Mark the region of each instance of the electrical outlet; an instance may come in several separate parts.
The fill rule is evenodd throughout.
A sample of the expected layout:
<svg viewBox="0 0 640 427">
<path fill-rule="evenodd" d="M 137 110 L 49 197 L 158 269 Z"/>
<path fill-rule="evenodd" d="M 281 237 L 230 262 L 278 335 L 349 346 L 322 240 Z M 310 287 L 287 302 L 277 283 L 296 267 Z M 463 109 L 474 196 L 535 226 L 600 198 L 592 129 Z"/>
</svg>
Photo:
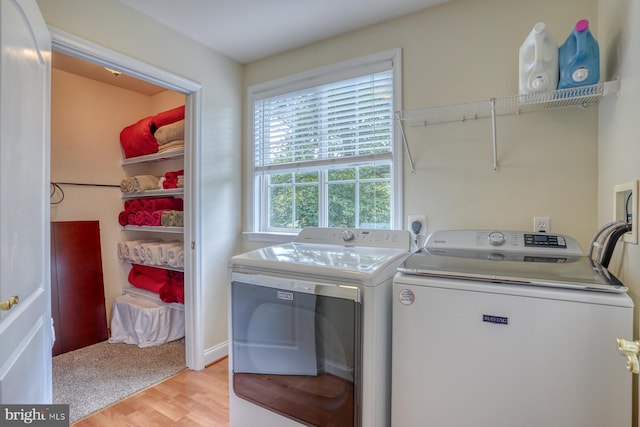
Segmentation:
<svg viewBox="0 0 640 427">
<path fill-rule="evenodd" d="M 536 232 L 549 232 L 550 230 L 550 218 L 548 217 L 534 217 L 533 220 L 533 231 Z"/>
<path fill-rule="evenodd" d="M 415 235 L 412 225 L 417 220 L 421 225 L 419 232 L 418 231 L 417 236 L 427 236 L 427 216 L 424 214 L 414 214 L 412 215 L 408 215 L 407 224 L 407 228 L 410 232 L 412 236 Z"/>
</svg>

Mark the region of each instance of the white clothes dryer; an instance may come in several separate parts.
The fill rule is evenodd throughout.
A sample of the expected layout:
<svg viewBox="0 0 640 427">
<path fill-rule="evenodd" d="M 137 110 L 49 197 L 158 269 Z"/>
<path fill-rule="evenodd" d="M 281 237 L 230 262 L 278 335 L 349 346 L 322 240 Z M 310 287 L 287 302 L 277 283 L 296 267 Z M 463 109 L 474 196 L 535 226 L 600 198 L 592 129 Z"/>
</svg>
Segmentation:
<svg viewBox="0 0 640 427">
<path fill-rule="evenodd" d="M 292 243 L 271 246 L 233 257 L 230 261 L 230 382 L 230 425 L 234 427 L 258 426 L 265 427 L 301 426 L 386 427 L 390 424 L 391 326 L 391 285 L 399 264 L 409 255 L 410 234 L 406 231 L 318 228 L 304 228 Z"/>
</svg>

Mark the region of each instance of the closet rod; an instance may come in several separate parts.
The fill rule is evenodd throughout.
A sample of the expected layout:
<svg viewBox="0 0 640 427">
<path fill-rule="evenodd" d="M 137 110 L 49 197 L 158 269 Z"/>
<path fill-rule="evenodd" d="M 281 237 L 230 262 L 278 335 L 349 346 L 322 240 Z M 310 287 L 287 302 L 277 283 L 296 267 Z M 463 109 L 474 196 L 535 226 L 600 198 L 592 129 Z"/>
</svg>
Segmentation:
<svg viewBox="0 0 640 427">
<path fill-rule="evenodd" d="M 106 184 L 102 184 L 82 183 L 62 182 L 51 182 L 51 184 L 64 185 L 84 186 L 105 187 L 120 188 L 121 186 L 120 185 Z"/>
</svg>

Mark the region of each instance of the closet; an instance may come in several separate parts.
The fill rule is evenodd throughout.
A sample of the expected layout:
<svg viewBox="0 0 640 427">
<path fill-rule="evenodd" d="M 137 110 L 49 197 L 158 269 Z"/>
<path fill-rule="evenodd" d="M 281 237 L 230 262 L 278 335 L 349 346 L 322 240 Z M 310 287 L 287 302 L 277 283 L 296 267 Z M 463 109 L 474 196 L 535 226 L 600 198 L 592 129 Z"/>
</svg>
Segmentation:
<svg viewBox="0 0 640 427">
<path fill-rule="evenodd" d="M 134 294 L 139 298 L 146 298 L 158 304 L 167 304 L 179 310 L 185 310 L 182 302 L 164 302 L 157 293 L 133 286 L 129 281 L 132 263 L 122 258 L 119 249 L 124 241 L 184 242 L 184 219 L 188 218 L 189 206 L 183 206 L 180 217 L 183 222 L 178 226 L 120 225 L 121 214 L 132 200 L 150 201 L 165 198 L 184 200 L 184 183 L 188 181 L 189 171 L 185 170 L 184 147 L 164 153 L 127 157 L 120 140 L 122 130 L 144 118 L 185 105 L 185 95 L 158 87 L 57 52 L 52 54 L 51 134 L 51 181 L 53 185 L 51 197 L 51 221 L 95 221 L 99 224 L 104 290 L 104 314 L 109 326 L 113 302 L 124 293 Z M 151 175 L 164 177 L 166 173 L 182 171 L 181 187 L 127 193 L 122 191 L 123 181 L 134 176 Z M 171 272 L 171 276 L 184 275 L 184 266 L 161 266 Z"/>
</svg>

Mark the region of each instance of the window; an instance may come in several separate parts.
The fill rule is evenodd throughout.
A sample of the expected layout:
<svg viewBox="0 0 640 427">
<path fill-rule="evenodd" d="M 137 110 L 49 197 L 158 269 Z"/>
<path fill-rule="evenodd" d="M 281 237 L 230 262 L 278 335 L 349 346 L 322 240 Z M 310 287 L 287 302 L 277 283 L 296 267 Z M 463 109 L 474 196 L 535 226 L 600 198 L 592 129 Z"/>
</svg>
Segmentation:
<svg viewBox="0 0 640 427">
<path fill-rule="evenodd" d="M 251 230 L 258 232 L 296 232 L 305 227 L 399 228 L 401 198 L 401 149 L 394 125 L 394 111 L 399 110 L 399 51 L 396 50 L 249 88 L 249 118 L 251 125 L 248 167 L 250 171 L 248 196 L 251 209 L 249 221 Z"/>
</svg>

